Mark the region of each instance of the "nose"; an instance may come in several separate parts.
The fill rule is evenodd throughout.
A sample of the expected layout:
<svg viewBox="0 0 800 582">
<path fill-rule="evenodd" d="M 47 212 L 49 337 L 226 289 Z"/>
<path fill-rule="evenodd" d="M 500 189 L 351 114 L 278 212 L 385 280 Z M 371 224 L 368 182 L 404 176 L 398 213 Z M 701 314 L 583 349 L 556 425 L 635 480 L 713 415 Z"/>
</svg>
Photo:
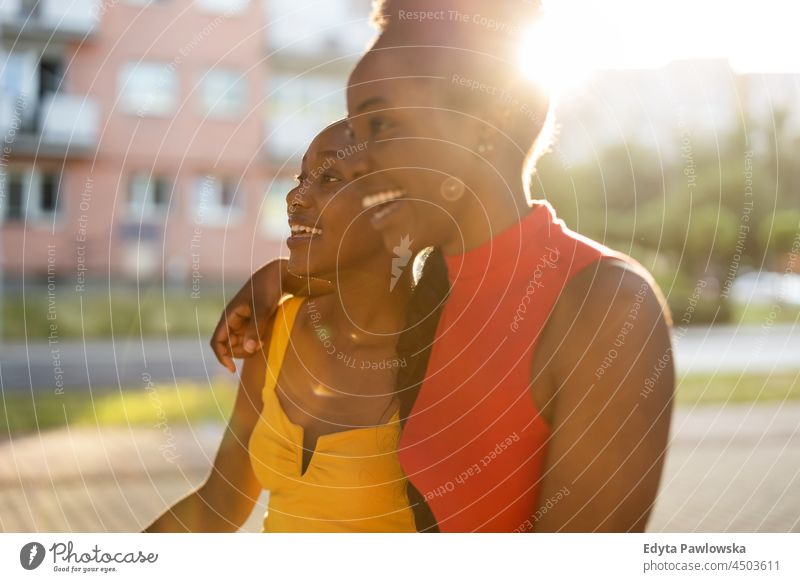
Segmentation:
<svg viewBox="0 0 800 582">
<path fill-rule="evenodd" d="M 301 183 L 287 194 L 286 199 L 288 210 L 290 215 L 296 212 L 298 208 L 310 208 L 310 196 L 306 193 L 307 188 Z"/>
<path fill-rule="evenodd" d="M 368 153 L 360 153 L 353 158 L 351 168 L 354 179 L 362 177 L 370 173 L 372 166 Z"/>
<path fill-rule="evenodd" d="M 373 172 L 376 167 L 372 156 L 373 142 L 369 141 L 363 141 L 361 142 L 355 142 L 351 147 L 351 154 L 348 158 L 349 169 L 353 179 L 362 177 Z"/>
</svg>

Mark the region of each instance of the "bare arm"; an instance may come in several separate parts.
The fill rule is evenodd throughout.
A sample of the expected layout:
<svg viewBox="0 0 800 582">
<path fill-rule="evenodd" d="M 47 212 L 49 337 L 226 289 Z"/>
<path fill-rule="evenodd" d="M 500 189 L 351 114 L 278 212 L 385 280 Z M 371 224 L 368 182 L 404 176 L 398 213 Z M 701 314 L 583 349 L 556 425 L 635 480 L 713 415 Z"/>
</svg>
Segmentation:
<svg viewBox="0 0 800 582">
<path fill-rule="evenodd" d="M 539 505 L 552 501 L 534 524 L 535 531 L 612 532 L 643 532 L 656 497 L 665 456 L 672 409 L 674 377 L 668 315 L 659 291 L 648 274 L 603 261 L 596 267 L 588 268 L 569 283 L 548 324 L 547 341 L 550 360 L 545 369 L 553 388 L 553 402 L 551 410 L 551 437 Z"/>
<path fill-rule="evenodd" d="M 251 433 L 261 413 L 262 405 L 261 392 L 265 381 L 266 355 L 259 349 L 257 357 L 249 358 L 244 365 L 233 411 L 214 462 L 211 473 L 203 485 L 174 505 L 143 531 L 148 532 L 232 532 L 238 530 L 250 515 L 261 491 L 261 487 L 253 472 L 249 458 L 248 445 Z M 269 345 L 269 339 L 265 338 L 265 345 Z"/>
<path fill-rule="evenodd" d="M 280 258 L 269 262 L 257 270 L 226 306 L 212 335 L 210 345 L 219 362 L 231 372 L 235 373 L 234 358 L 248 358 L 256 353 L 263 344 L 268 322 L 276 310 L 279 302 L 285 294 L 298 295 L 321 295 L 332 291 L 330 283 L 321 280 L 298 277 L 289 273 L 287 260 Z"/>
</svg>

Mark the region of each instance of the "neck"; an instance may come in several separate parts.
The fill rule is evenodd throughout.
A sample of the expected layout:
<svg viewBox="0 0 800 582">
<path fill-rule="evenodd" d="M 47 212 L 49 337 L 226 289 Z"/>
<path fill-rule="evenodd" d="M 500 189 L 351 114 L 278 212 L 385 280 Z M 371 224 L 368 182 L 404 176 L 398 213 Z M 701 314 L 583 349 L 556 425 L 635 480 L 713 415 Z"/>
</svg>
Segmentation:
<svg viewBox="0 0 800 582">
<path fill-rule="evenodd" d="M 492 179 L 482 181 L 474 189 L 476 195 L 471 197 L 458 216 L 458 231 L 454 237 L 441 245 L 442 251 L 445 255 L 459 255 L 485 244 L 497 235 L 518 223 L 531 212 L 531 207 L 524 190 L 517 165 L 514 171 L 494 174 Z"/>
<path fill-rule="evenodd" d="M 320 299 L 333 330 L 349 342 L 356 344 L 368 344 L 383 343 L 387 341 L 394 342 L 405 324 L 405 309 L 411 294 L 410 286 L 412 267 L 412 260 L 402 269 L 402 273 L 391 291 L 389 286 L 392 279 L 392 255 L 378 252 L 375 257 L 359 263 L 356 267 L 341 269 L 336 274 L 334 292 Z"/>
</svg>

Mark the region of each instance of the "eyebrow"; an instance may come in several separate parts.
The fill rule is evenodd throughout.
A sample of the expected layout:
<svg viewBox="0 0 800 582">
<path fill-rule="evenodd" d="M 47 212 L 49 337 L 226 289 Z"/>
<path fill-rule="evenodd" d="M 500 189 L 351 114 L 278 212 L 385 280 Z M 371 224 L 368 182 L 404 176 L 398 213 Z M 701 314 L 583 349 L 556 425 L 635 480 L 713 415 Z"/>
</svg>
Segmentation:
<svg viewBox="0 0 800 582">
<path fill-rule="evenodd" d="M 360 112 L 372 106 L 386 103 L 385 99 L 381 97 L 373 97 L 361 103 L 358 107 L 356 111 Z"/>
</svg>

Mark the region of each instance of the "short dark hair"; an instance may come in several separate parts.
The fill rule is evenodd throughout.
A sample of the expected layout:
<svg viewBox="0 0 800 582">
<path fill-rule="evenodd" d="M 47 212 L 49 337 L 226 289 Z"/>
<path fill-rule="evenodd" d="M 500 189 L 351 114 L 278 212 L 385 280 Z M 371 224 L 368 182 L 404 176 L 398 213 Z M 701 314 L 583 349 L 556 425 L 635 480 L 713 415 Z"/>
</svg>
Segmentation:
<svg viewBox="0 0 800 582">
<path fill-rule="evenodd" d="M 463 69 L 475 79 L 481 79 L 502 89 L 509 102 L 518 104 L 511 113 L 517 117 L 513 139 L 517 147 L 526 152 L 524 171 L 526 178 L 533 174 L 537 160 L 551 148 L 555 133 L 554 99 L 544 89 L 521 77 L 516 65 L 519 44 L 525 30 L 519 23 L 534 23 L 540 15 L 541 0 L 373 0 L 371 21 L 378 32 L 377 45 L 381 45 L 381 39 L 390 36 L 406 39 L 419 35 L 422 44 L 437 43 L 443 39 L 451 39 L 456 46 L 448 43 L 446 54 L 451 56 L 461 52 Z M 445 21 L 422 23 L 402 18 L 402 11 L 427 10 L 457 10 L 463 13 L 473 10 L 477 13 L 479 7 L 481 15 L 510 26 L 502 32 L 493 32 L 482 26 L 467 29 L 455 22 Z M 444 96 L 449 99 L 479 106 L 486 105 L 486 96 L 477 92 L 465 91 L 453 85 L 455 91 Z"/>
<path fill-rule="evenodd" d="M 379 33 L 385 30 L 389 21 L 389 12 L 387 4 L 388 4 L 389 0 L 372 0 L 372 11 L 370 17 L 370 21 L 373 26 Z"/>
</svg>

